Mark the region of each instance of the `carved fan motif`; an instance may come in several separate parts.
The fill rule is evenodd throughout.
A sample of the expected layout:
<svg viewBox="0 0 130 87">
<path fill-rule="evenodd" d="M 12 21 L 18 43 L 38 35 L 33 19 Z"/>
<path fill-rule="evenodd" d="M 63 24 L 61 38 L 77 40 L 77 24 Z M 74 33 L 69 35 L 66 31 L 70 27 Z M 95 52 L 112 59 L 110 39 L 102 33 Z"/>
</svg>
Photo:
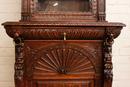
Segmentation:
<svg viewBox="0 0 130 87">
<path fill-rule="evenodd" d="M 51 46 L 53 47 L 44 48 L 40 49 L 36 56 L 37 56 L 37 57 L 34 67 L 34 71 L 35 73 L 39 73 L 39 72 L 43 74 L 46 73 L 51 73 L 68 74 L 76 74 L 81 73 L 94 72 L 95 68 L 94 70 L 94 65 L 92 63 L 89 58 L 93 57 L 88 53 L 84 54 L 85 53 L 81 51 L 84 51 L 84 49 L 80 47 L 74 46 L 67 44 L 59 44 L 61 45 Z"/>
</svg>

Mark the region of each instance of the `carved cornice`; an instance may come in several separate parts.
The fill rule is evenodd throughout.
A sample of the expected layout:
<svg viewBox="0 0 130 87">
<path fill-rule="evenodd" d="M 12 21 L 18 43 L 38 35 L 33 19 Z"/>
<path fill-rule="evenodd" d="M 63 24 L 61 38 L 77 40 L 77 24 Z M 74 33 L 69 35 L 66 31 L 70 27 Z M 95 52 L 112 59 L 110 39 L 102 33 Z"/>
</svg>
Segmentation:
<svg viewBox="0 0 130 87">
<path fill-rule="evenodd" d="M 14 38 L 15 33 L 17 33 L 22 37 L 27 40 L 35 39 L 36 40 L 63 40 L 64 38 L 64 33 L 66 33 L 66 39 L 69 40 L 90 40 L 88 39 L 97 40 L 102 40 L 104 37 L 105 33 L 105 29 L 109 27 L 109 29 L 113 34 L 115 39 L 118 35 L 119 35 L 121 30 L 123 26 L 125 26 L 124 24 L 118 23 L 113 23 L 101 22 L 85 23 L 81 23 L 73 22 L 75 23 L 67 22 L 9 22 L 2 24 L 5 26 L 7 34 L 11 37 Z"/>
<path fill-rule="evenodd" d="M 125 27 L 126 25 L 122 23 L 116 22 L 72 22 L 66 21 L 68 22 L 60 21 L 49 21 L 35 22 L 27 21 L 29 22 L 6 22 L 1 25 L 8 26 L 44 26 L 42 25 L 47 26 L 65 26 L 78 27 L 76 26 L 80 27 L 82 26 L 85 27 L 91 26 L 98 27 Z"/>
<path fill-rule="evenodd" d="M 44 13 L 42 12 L 35 12 L 37 13 L 32 13 L 31 16 L 30 20 L 32 21 L 36 20 L 34 21 L 41 21 L 39 22 L 45 21 L 49 21 L 47 20 L 52 21 L 57 21 L 55 20 L 62 21 L 72 21 L 70 22 L 74 21 L 72 22 L 79 21 L 81 22 L 88 21 L 86 22 L 91 21 L 96 21 L 96 16 L 93 14 L 89 12 L 87 13 L 85 13 L 81 12 L 83 13 L 79 13 L 67 12 L 69 13 L 62 12 L 58 13 L 58 12 L 55 13 L 51 12 L 53 13 L 49 12 Z"/>
</svg>

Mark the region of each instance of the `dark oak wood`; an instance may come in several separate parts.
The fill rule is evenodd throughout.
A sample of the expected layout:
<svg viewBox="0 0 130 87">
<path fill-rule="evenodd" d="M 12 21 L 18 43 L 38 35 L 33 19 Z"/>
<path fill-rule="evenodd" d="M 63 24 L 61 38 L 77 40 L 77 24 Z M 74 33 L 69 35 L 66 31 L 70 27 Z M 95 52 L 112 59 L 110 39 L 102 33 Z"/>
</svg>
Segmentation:
<svg viewBox="0 0 130 87">
<path fill-rule="evenodd" d="M 91 23 L 91 22 L 84 24 L 86 23 L 67 23 L 62 24 L 54 23 L 49 23 L 27 22 L 5 22 L 4 25 L 6 29 L 7 34 L 11 37 L 14 38 L 15 44 L 16 42 L 16 52 L 15 75 L 16 87 L 43 87 L 41 86 L 50 87 L 71 87 L 69 86 L 76 87 L 74 86 L 81 87 L 111 87 L 112 83 L 112 59 L 111 52 L 113 40 L 119 35 L 122 27 L 126 25 L 119 23 L 96 22 Z"/>
<path fill-rule="evenodd" d="M 112 61 L 112 46 L 114 39 L 118 37 L 122 29 L 125 25 L 121 23 L 107 22 L 105 19 L 105 0 L 63 0 L 65 1 L 59 0 L 22 0 L 22 11 L 21 20 L 18 22 L 7 22 L 3 23 L 7 33 L 10 37 L 14 39 L 15 45 L 15 51 L 16 55 L 15 62 L 15 87 L 112 87 L 112 81 L 113 77 L 112 68 L 113 70 Z M 71 9 L 70 7 L 72 3 L 74 3 Z M 56 5 L 57 7 L 52 8 Z M 86 6 L 82 5 L 85 4 Z"/>
</svg>

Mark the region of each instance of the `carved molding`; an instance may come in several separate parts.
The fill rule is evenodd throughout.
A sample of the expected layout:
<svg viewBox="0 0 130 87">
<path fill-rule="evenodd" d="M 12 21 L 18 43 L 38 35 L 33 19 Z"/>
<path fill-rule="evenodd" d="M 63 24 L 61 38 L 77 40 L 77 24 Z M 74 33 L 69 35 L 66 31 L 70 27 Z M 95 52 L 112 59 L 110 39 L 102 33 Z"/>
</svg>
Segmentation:
<svg viewBox="0 0 130 87">
<path fill-rule="evenodd" d="M 123 24 L 109 23 L 102 22 L 98 23 L 78 23 L 80 24 L 76 23 L 73 24 L 68 22 L 67 23 L 61 22 L 62 23 L 56 22 L 57 23 L 51 22 L 39 23 L 33 22 L 33 23 L 28 22 L 28 23 L 23 22 L 19 23 L 16 24 L 16 21 L 14 26 L 14 23 L 6 23 L 5 22 L 5 26 L 7 34 L 13 38 L 14 38 L 15 33 L 19 33 L 25 40 L 33 40 L 31 39 L 38 40 L 63 40 L 64 33 L 66 33 L 66 39 L 69 40 L 87 40 L 91 39 L 96 40 L 103 40 L 105 32 L 105 28 L 108 28 L 109 26 L 110 31 L 112 31 L 115 39 L 120 33 L 121 29 L 124 25 Z M 8 25 L 7 27 L 6 24 Z M 83 27 L 80 27 L 81 26 Z"/>
<path fill-rule="evenodd" d="M 45 12 L 47 13 L 38 12 L 36 13 L 32 13 L 31 16 L 31 21 L 35 21 L 33 20 L 40 21 L 44 21 L 42 20 L 46 21 L 50 20 L 48 21 L 56 21 L 56 20 L 64 22 L 62 21 L 69 21 L 73 22 L 77 21 L 78 23 L 78 21 L 83 22 L 87 21 L 85 22 L 96 20 L 95 14 L 94 16 L 93 14 L 89 12 L 90 13 L 77 13 L 77 14 L 69 12 L 70 13 L 59 12 L 61 13 L 51 13 Z"/>
</svg>

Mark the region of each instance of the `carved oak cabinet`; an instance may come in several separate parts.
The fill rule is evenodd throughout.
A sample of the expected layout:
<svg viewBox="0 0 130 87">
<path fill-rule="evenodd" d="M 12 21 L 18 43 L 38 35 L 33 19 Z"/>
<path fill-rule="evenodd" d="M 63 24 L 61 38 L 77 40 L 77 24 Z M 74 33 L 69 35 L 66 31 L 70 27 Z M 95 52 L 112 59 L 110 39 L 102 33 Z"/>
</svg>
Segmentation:
<svg viewBox="0 0 130 87">
<path fill-rule="evenodd" d="M 21 20 L 17 22 L 7 22 L 3 23 L 7 33 L 10 37 L 14 39 L 15 45 L 15 56 L 16 54 L 15 63 L 15 76 L 14 74 L 15 82 L 15 87 L 112 87 L 112 79 L 113 75 L 112 70 L 113 66 L 112 65 L 112 48 L 113 40 L 120 34 L 121 30 L 125 25 L 121 23 L 117 23 L 107 22 L 105 19 L 105 0 L 22 0 L 22 5 Z"/>
</svg>

